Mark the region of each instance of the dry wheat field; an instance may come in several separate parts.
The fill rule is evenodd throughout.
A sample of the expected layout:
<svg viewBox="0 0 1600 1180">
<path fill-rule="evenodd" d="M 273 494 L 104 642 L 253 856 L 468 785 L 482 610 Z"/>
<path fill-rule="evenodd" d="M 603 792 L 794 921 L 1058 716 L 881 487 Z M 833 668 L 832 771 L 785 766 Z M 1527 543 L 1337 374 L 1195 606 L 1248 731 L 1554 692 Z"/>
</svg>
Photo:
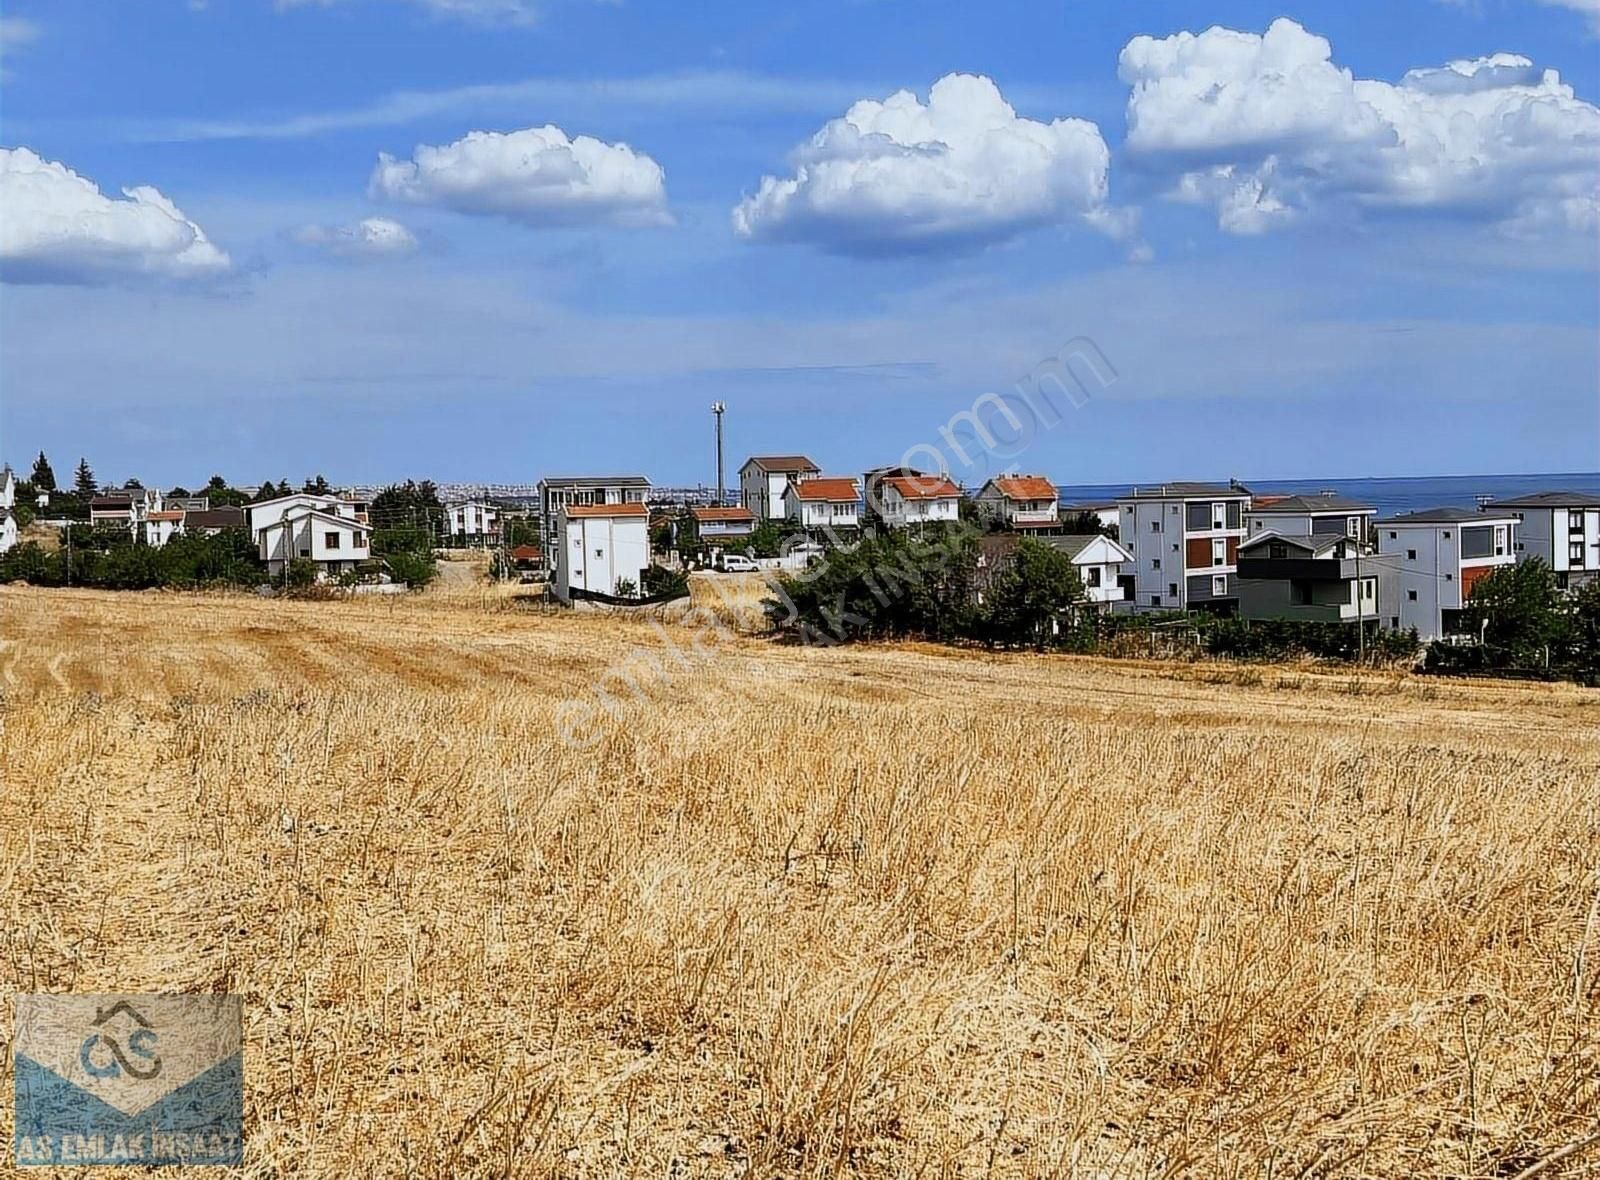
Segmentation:
<svg viewBox="0 0 1600 1180">
<path fill-rule="evenodd" d="M 278 602 L 250 598 L 0 589 L 0 1030 L 9 1039 L 14 991 L 228 991 L 245 997 L 247 1172 L 260 1176 L 1546 1177 L 1594 1174 L 1600 1160 L 1600 694 L 1567 687 L 1441 683 L 1391 675 L 978 654 L 930 648 L 800 650 L 692 625 L 544 613 L 471 592 L 383 602 Z M 563 701 L 594 701 L 597 682 L 611 695 L 574 745 L 559 738 Z M 665 672 L 631 690 L 615 670 L 633 652 L 651 653 Z"/>
</svg>

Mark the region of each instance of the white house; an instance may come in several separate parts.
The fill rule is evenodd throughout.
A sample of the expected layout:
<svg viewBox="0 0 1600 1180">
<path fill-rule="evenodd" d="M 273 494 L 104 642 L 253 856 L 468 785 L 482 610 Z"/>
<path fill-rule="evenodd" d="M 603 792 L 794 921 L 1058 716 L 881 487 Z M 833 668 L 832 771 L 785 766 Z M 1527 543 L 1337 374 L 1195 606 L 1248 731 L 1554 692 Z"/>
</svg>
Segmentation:
<svg viewBox="0 0 1600 1180">
<path fill-rule="evenodd" d="M 1389 628 L 1414 629 L 1426 641 L 1462 632 L 1460 613 L 1476 582 L 1496 568 L 1514 564 L 1518 520 L 1508 513 L 1474 511 L 1450 507 L 1405 514 L 1376 522 L 1379 555 L 1390 558 L 1399 571 L 1395 607 L 1383 606 L 1382 623 Z"/>
<path fill-rule="evenodd" d="M 960 487 L 945 476 L 886 476 L 879 483 L 880 501 L 879 513 L 888 527 L 900 527 L 939 522 L 953 522 L 959 520 Z"/>
<path fill-rule="evenodd" d="M 784 516 L 797 522 L 805 529 L 856 529 L 860 524 L 859 488 L 854 478 L 813 476 L 789 484 L 784 497 Z"/>
<path fill-rule="evenodd" d="M 980 516 L 986 520 L 998 520 L 1012 530 L 1047 529 L 1059 526 L 1059 494 L 1054 484 L 1045 477 L 1037 475 L 1014 475 L 991 478 L 979 492 L 976 501 Z"/>
<path fill-rule="evenodd" d="M 173 536 L 183 534 L 186 514 L 182 509 L 168 509 L 148 513 L 142 525 L 145 542 L 154 547 L 163 547 Z"/>
<path fill-rule="evenodd" d="M 1132 564 L 1132 556 L 1119 542 L 1100 534 L 1039 538 L 1043 542 L 1066 554 L 1077 570 L 1089 602 L 1103 606 L 1125 601 L 1126 596 L 1123 574 Z"/>
<path fill-rule="evenodd" d="M 0 510 L 10 510 L 14 508 L 16 496 L 16 481 L 13 471 L 8 465 L 0 469 Z"/>
<path fill-rule="evenodd" d="M 1245 534 L 1244 515 L 1252 500 L 1248 490 L 1239 485 L 1176 482 L 1135 488 L 1119 499 L 1118 541 L 1133 556 L 1134 600 L 1140 610 L 1233 609 L 1237 603 L 1237 549 Z"/>
<path fill-rule="evenodd" d="M 364 512 L 358 520 L 353 512 L 348 515 L 328 511 L 314 505 L 296 504 L 275 512 L 269 522 L 254 530 L 260 555 L 272 576 L 282 575 L 286 561 L 305 559 L 316 564 L 318 579 L 342 574 L 370 558 L 371 529 L 366 522 Z"/>
<path fill-rule="evenodd" d="M 447 543 L 459 546 L 490 543 L 499 539 L 500 527 L 499 508 L 485 500 L 469 499 L 449 502 L 443 506 L 443 529 Z"/>
<path fill-rule="evenodd" d="M 1521 496 L 1484 505 L 1485 513 L 1508 514 L 1518 521 L 1517 539 L 1514 549 L 1518 561 L 1540 558 L 1554 571 L 1558 582 L 1562 587 L 1575 588 L 1600 577 L 1600 496 L 1577 492 L 1551 491 Z"/>
<path fill-rule="evenodd" d="M 558 511 L 558 531 L 561 556 L 556 567 L 555 594 L 564 601 L 571 601 L 576 591 L 616 595 L 619 583 L 626 578 L 638 593 L 645 569 L 649 567 L 648 508 L 641 501 L 610 504 L 568 505 Z"/>
<path fill-rule="evenodd" d="M 366 502 L 336 494 L 323 494 L 299 492 L 248 505 L 248 525 L 253 536 L 259 537 L 262 531 L 289 515 L 297 515 L 305 511 L 314 511 L 364 525 L 368 524 L 368 506 Z"/>
<path fill-rule="evenodd" d="M 751 456 L 739 470 L 741 505 L 759 520 L 784 519 L 787 513 L 786 491 L 791 483 L 798 483 L 818 475 L 821 469 L 804 455 L 785 455 L 781 456 Z"/>
<path fill-rule="evenodd" d="M 749 509 L 741 507 L 705 506 L 691 508 L 691 515 L 695 521 L 701 540 L 736 539 L 749 537 L 755 526 L 755 514 Z"/>
<path fill-rule="evenodd" d="M 630 503 L 647 504 L 651 484 L 646 476 L 634 474 L 629 475 L 571 476 L 551 476 L 540 480 L 538 485 L 543 543 L 542 548 L 550 561 L 559 564 L 566 551 L 560 536 L 559 514 L 566 506 L 611 505 Z"/>
<path fill-rule="evenodd" d="M 1341 535 L 1349 537 L 1368 550 L 1372 548 L 1372 522 L 1377 514 L 1375 506 L 1330 492 L 1323 492 L 1315 495 L 1254 495 L 1245 516 L 1247 538 L 1252 538 L 1270 531 L 1285 536 Z"/>
</svg>

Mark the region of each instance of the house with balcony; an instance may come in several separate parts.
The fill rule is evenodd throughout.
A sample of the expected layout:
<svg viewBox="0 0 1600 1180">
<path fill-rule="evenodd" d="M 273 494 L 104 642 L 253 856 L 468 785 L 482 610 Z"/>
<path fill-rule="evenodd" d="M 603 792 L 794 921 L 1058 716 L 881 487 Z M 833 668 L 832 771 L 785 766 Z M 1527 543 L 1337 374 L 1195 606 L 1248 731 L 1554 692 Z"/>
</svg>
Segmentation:
<svg viewBox="0 0 1600 1180">
<path fill-rule="evenodd" d="M 898 528 L 959 521 L 960 487 L 946 476 L 919 476 L 891 475 L 883 477 L 878 485 L 880 498 L 878 512 L 886 527 Z"/>
<path fill-rule="evenodd" d="M 690 513 L 695 522 L 700 538 L 707 542 L 746 539 L 755 530 L 756 514 L 748 508 L 727 506 L 699 506 L 691 508 Z"/>
<path fill-rule="evenodd" d="M 142 535 L 144 523 L 148 514 L 165 510 L 163 495 L 159 490 L 128 485 L 120 489 L 109 490 L 90 499 L 90 525 L 101 527 L 125 527 L 136 539 Z"/>
<path fill-rule="evenodd" d="M 806 530 L 823 531 L 853 530 L 860 528 L 860 496 L 858 484 L 853 477 L 814 476 L 788 484 L 784 500 L 784 515 Z"/>
<path fill-rule="evenodd" d="M 1247 538 L 1239 544 L 1237 568 L 1240 616 L 1247 619 L 1316 622 L 1384 623 L 1383 608 L 1396 602 L 1398 572 L 1393 560 L 1366 553 L 1358 537 L 1339 532 L 1304 534 L 1269 530 Z"/>
<path fill-rule="evenodd" d="M 1238 546 L 1245 536 L 1244 516 L 1251 504 L 1251 491 L 1236 482 L 1225 485 L 1194 482 L 1175 482 L 1132 489 L 1118 500 L 1118 542 L 1132 557 L 1133 600 L 1138 610 L 1208 610 L 1232 614 L 1238 607 L 1237 566 Z"/>
<path fill-rule="evenodd" d="M 566 603 L 590 593 L 617 597 L 627 582 L 635 595 L 641 592 L 643 573 L 650 565 L 649 509 L 640 499 L 615 502 L 563 505 L 557 511 L 557 531 L 561 548 L 552 585 L 556 596 Z"/>
<path fill-rule="evenodd" d="M 980 518 L 1013 531 L 1046 530 L 1057 528 L 1060 523 L 1058 490 L 1051 481 L 1040 475 L 999 476 L 986 482 L 975 500 Z"/>
<path fill-rule="evenodd" d="M 1428 641 L 1463 633 L 1462 611 L 1475 583 L 1495 569 L 1515 563 L 1518 520 L 1508 512 L 1444 507 L 1400 515 L 1376 522 L 1379 555 L 1391 559 L 1397 570 L 1396 605 L 1384 607 L 1383 623 L 1393 629 L 1416 629 L 1419 638 Z"/>
<path fill-rule="evenodd" d="M 1483 513 L 1509 515 L 1517 521 L 1515 555 L 1519 562 L 1540 558 L 1553 570 L 1558 583 L 1564 588 L 1575 589 L 1600 577 L 1600 496 L 1588 493 L 1565 491 L 1545 491 L 1488 503 L 1482 509 Z"/>
<path fill-rule="evenodd" d="M 455 547 L 482 546 L 499 543 L 501 529 L 499 508 L 486 500 L 471 498 L 447 502 L 443 506 L 443 529 L 445 545 Z"/>
<path fill-rule="evenodd" d="M 787 513 L 787 490 L 790 484 L 804 481 L 820 474 L 820 468 L 805 455 L 750 456 L 740 469 L 740 505 L 758 520 L 783 520 Z"/>
<path fill-rule="evenodd" d="M 537 487 L 540 504 L 542 551 L 558 564 L 567 552 L 560 534 L 560 513 L 563 508 L 575 506 L 613 506 L 623 504 L 647 504 L 651 485 L 649 479 L 642 475 L 552 476 L 540 480 Z"/>
<path fill-rule="evenodd" d="M 1374 505 L 1326 491 L 1312 495 L 1255 494 L 1245 515 L 1247 539 L 1273 531 L 1284 536 L 1315 536 L 1342 535 L 1355 539 L 1367 552 L 1373 549 L 1372 523 L 1377 514 Z"/>
</svg>

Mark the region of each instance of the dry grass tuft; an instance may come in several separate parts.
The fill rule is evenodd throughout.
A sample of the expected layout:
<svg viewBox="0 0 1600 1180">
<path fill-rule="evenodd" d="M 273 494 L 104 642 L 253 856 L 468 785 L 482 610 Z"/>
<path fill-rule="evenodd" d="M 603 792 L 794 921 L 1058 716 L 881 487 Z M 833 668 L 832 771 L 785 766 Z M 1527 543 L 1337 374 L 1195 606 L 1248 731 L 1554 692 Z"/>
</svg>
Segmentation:
<svg viewBox="0 0 1600 1180">
<path fill-rule="evenodd" d="M 232 990 L 246 996 L 248 1169 L 253 1175 L 422 1176 L 1491 1176 L 1587 1174 L 1600 1155 L 1582 1140 L 1596 1131 L 1600 972 L 1600 743 L 1593 693 L 1557 685 L 1421 683 L 1406 676 L 992 655 L 929 648 L 805 650 L 729 638 L 712 661 L 628 698 L 587 751 L 557 741 L 554 712 L 633 651 L 691 638 L 673 623 L 530 612 L 470 593 L 327 603 L 0 589 L 5 697 L 0 828 L 0 1028 L 15 990 Z"/>
</svg>

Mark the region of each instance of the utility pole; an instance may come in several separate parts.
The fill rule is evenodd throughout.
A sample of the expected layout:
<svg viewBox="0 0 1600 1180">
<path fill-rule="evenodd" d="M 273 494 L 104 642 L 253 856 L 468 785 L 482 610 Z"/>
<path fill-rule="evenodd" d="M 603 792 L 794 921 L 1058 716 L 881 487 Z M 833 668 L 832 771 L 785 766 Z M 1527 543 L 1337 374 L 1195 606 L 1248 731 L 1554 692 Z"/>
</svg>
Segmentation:
<svg viewBox="0 0 1600 1180">
<path fill-rule="evenodd" d="M 718 507 L 723 506 L 724 502 L 723 416 L 726 409 L 725 403 L 718 401 L 711 404 L 711 410 L 715 417 L 716 473 L 716 482 L 717 492 L 716 503 Z"/>
</svg>

